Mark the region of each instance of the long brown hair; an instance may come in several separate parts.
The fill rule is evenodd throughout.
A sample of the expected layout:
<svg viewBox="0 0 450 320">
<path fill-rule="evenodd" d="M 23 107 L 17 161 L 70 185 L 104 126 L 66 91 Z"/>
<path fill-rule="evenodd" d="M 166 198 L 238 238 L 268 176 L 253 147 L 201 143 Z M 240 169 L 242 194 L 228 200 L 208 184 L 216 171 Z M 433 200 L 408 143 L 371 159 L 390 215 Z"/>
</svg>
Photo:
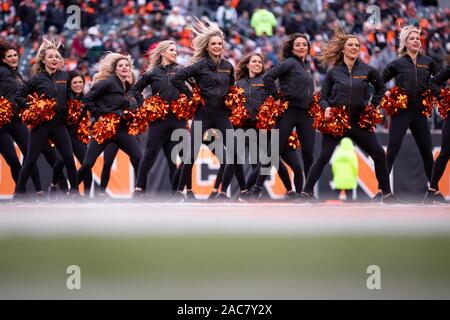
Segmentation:
<svg viewBox="0 0 450 320">
<path fill-rule="evenodd" d="M 292 51 L 293 49 L 294 43 L 297 38 L 302 38 L 306 40 L 308 47 L 308 52 L 309 54 L 310 44 L 307 35 L 300 33 L 294 33 L 290 35 L 289 35 L 288 39 L 283 43 L 282 48 L 281 56 L 282 60 L 286 60 L 290 57 L 294 57 L 294 55 Z"/>
<path fill-rule="evenodd" d="M 0 39 L 0 65 L 4 65 L 3 59 L 6 57 L 6 53 L 10 50 L 14 50 L 20 56 L 18 48 L 13 44 L 1 38 Z"/>
<path fill-rule="evenodd" d="M 359 42 L 359 38 L 356 35 L 346 34 L 344 30 L 339 26 L 335 31 L 334 37 L 326 44 L 322 46 L 322 50 L 318 57 L 319 61 L 325 66 L 335 66 L 339 64 L 343 61 L 343 49 L 345 44 L 347 40 L 351 38 L 356 38 Z"/>
<path fill-rule="evenodd" d="M 262 70 L 260 74 L 264 73 L 265 72 L 265 68 L 264 66 L 265 60 L 262 54 L 258 53 L 250 53 L 240 60 L 237 66 L 236 77 L 237 80 L 250 76 L 250 71 L 249 73 L 248 65 L 250 61 L 253 56 L 257 56 L 261 58 L 262 64 Z"/>
</svg>

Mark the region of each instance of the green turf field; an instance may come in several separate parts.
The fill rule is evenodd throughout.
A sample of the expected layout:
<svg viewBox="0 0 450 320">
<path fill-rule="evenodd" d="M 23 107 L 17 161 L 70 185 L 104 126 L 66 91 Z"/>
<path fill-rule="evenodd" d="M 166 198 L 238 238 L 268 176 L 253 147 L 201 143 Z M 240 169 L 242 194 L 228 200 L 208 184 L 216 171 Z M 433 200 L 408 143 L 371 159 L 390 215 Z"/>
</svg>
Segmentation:
<svg viewBox="0 0 450 320">
<path fill-rule="evenodd" d="M 119 236 L 100 238 L 66 237 L 0 237 L 0 298 L 136 298 L 169 299 L 280 299 L 320 298 L 450 298 L 450 236 L 429 235 L 425 236 L 294 236 L 190 236 L 171 236 L 133 237 L 128 235 L 123 238 Z M 81 269 L 81 290 L 67 290 L 66 285 L 66 268 L 70 265 L 78 265 Z M 378 265 L 381 269 L 381 290 L 369 290 L 365 283 L 370 275 L 365 272 L 369 265 Z"/>
</svg>

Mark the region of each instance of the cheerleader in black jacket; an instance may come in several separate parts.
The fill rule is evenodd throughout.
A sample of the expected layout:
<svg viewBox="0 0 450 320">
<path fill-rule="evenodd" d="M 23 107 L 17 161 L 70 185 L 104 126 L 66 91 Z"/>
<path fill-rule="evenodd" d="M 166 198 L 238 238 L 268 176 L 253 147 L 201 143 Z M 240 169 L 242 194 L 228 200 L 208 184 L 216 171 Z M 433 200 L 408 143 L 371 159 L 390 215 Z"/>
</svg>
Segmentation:
<svg viewBox="0 0 450 320">
<path fill-rule="evenodd" d="M 83 91 L 85 83 L 84 77 L 82 73 L 76 70 L 69 72 L 70 99 L 81 101 L 84 95 Z M 68 125 L 67 127 L 71 141 L 74 154 L 80 164 L 82 163 L 86 154 L 87 149 L 87 145 L 81 142 L 78 138 L 76 134 L 76 126 L 72 125 Z M 87 175 L 83 181 L 84 185 L 84 196 L 89 198 L 91 188 L 92 180 L 92 172 Z M 55 184 L 53 181 L 49 189 L 50 194 L 55 192 L 57 188 L 56 182 Z M 57 176 L 62 173 L 63 165 L 58 167 L 59 171 L 57 174 Z M 59 177 L 53 178 L 54 181 L 59 181 Z"/>
<path fill-rule="evenodd" d="M 17 104 L 24 109 L 27 105 L 27 95 L 37 93 L 40 97 L 43 93 L 46 99 L 56 99 L 56 114 L 52 120 L 41 124 L 31 130 L 27 154 L 23 165 L 20 174 L 16 188 L 16 195 L 25 193 L 25 184 L 37 159 L 42 151 L 47 145 L 49 139 L 54 140 L 55 145 L 62 157 L 67 170 L 70 184 L 69 197 L 78 196 L 78 184 L 72 146 L 69 135 L 65 126 L 64 119 L 66 112 L 66 105 L 69 92 L 68 79 L 68 75 L 66 72 L 59 70 L 61 64 L 62 58 L 58 50 L 59 44 L 52 39 L 44 39 L 44 41 L 38 50 L 35 64 L 33 67 L 34 76 L 20 89 L 16 99 Z"/>
<path fill-rule="evenodd" d="M 223 137 L 224 146 L 226 143 L 226 129 L 233 130 L 233 126 L 228 118 L 228 110 L 224 103 L 224 98 L 227 94 L 230 86 L 234 85 L 234 70 L 232 65 L 227 61 L 221 57 L 223 52 L 224 44 L 224 39 L 223 32 L 213 24 L 206 26 L 200 22 L 196 22 L 196 31 L 197 35 L 192 42 L 195 50 L 194 55 L 191 61 L 191 65 L 180 70 L 176 74 L 172 79 L 172 83 L 181 93 L 185 93 L 189 98 L 193 95 L 185 83 L 191 76 L 195 80 L 201 91 L 202 96 L 205 101 L 205 105 L 198 108 L 193 121 L 201 121 L 202 125 L 202 133 L 196 134 L 194 125 L 191 129 L 191 144 L 190 155 L 185 160 L 182 169 L 178 190 L 176 197 L 182 202 L 185 198 L 183 191 L 189 177 L 188 172 L 192 170 L 192 166 L 199 152 L 199 143 L 194 141 L 194 137 L 198 136 L 203 137 L 204 132 L 211 128 L 215 128 L 220 131 Z M 233 166 L 226 166 L 221 191 L 218 197 L 223 200 L 227 199 L 226 192 L 233 175 L 233 170 L 238 171 L 243 170 L 241 164 L 234 163 Z M 226 162 L 225 158 L 234 159 L 233 154 L 234 150 L 227 150 L 227 156 L 222 159 Z M 246 191 L 246 185 L 240 185 L 242 193 Z"/>
<path fill-rule="evenodd" d="M 431 182 L 431 176 L 433 165 L 432 147 L 430 130 L 427 119 L 421 114 L 422 104 L 422 95 L 429 87 L 430 77 L 439 71 L 439 67 L 433 59 L 418 52 L 421 48 L 420 35 L 420 29 L 414 26 L 409 26 L 402 28 L 400 35 L 400 44 L 398 50 L 400 57 L 389 64 L 383 72 L 383 82 L 385 83 L 394 78 L 397 86 L 406 91 L 408 98 L 407 110 L 402 110 L 396 115 L 392 117 L 389 129 L 389 141 L 386 156 L 388 171 L 390 172 L 396 157 L 400 149 L 404 137 L 409 127 L 419 149 L 421 155 L 428 180 Z"/>
<path fill-rule="evenodd" d="M 257 53 L 251 53 L 242 59 L 239 63 L 237 69 L 237 86 L 244 89 L 244 95 L 246 99 L 246 107 L 250 115 L 250 119 L 246 124 L 244 128 L 246 130 L 251 129 L 256 131 L 256 117 L 260 105 L 264 102 L 268 95 L 264 83 L 263 79 L 265 71 L 264 68 L 264 59 L 262 55 Z M 290 166 L 294 173 L 294 177 L 295 191 L 293 190 L 288 171 L 283 162 L 281 162 L 278 169 L 278 173 L 287 191 L 286 197 L 291 198 L 295 196 L 296 192 L 301 193 L 303 186 L 303 173 L 299 157 L 296 151 L 289 148 L 282 149 L 281 159 Z M 259 174 L 259 165 L 253 165 L 253 169 L 248 179 L 247 186 L 250 188 L 255 185 L 257 177 Z M 259 150 L 259 144 L 256 140 L 256 149 Z M 258 138 L 258 131 L 256 133 Z"/>
<path fill-rule="evenodd" d="M 159 43 L 157 47 L 151 53 L 149 66 L 141 78 L 132 89 L 133 95 L 142 97 L 142 92 L 147 86 L 151 86 L 152 95 L 158 95 L 168 103 L 170 104 L 179 98 L 180 92 L 172 85 L 171 80 L 179 67 L 176 62 L 177 50 L 175 42 L 171 40 L 167 40 Z M 174 130 L 186 128 L 186 121 L 177 119 L 170 108 L 166 119 L 162 120 L 157 120 L 149 125 L 147 143 L 144 155 L 140 163 L 135 193 L 137 194 L 142 193 L 148 174 L 152 167 L 160 150 L 165 146 L 173 146 L 171 139 L 172 134 Z M 169 165 L 171 182 L 175 172 L 175 159 L 171 159 L 171 150 L 165 153 Z"/>
<path fill-rule="evenodd" d="M 93 81 L 94 84 L 83 100 L 88 110 L 98 119 L 99 116 L 114 113 L 122 117 L 125 111 L 129 106 L 129 102 L 126 97 L 127 86 L 131 85 L 126 81 L 132 67 L 132 62 L 131 57 L 116 53 L 109 53 L 101 60 L 99 72 L 94 76 Z M 98 157 L 110 143 L 114 143 L 129 156 L 136 174 L 138 170 L 140 160 L 142 156 L 136 138 L 128 134 L 123 122 L 121 121 L 118 128 L 116 137 L 112 140 L 99 144 L 93 139 L 89 142 L 87 152 L 82 165 L 78 171 L 78 175 L 79 181 L 83 180 L 90 171 Z"/>
<path fill-rule="evenodd" d="M 15 101 L 17 95 L 20 87 L 23 86 L 24 82 L 18 68 L 19 54 L 17 48 L 8 41 L 0 40 L 0 97 L 2 96 L 12 103 L 14 108 L 14 113 L 13 117 L 9 123 L 0 128 L 0 135 L 2 139 L 2 143 L 0 143 L 0 152 L 4 157 L 11 169 L 13 179 L 17 182 L 21 170 L 21 166 L 14 147 L 14 141 L 16 142 L 25 159 L 28 149 L 29 135 L 29 131 L 25 124 L 20 119 L 18 115 L 19 108 Z M 64 163 L 58 158 L 54 149 L 49 147 L 43 148 L 43 153 L 48 163 L 55 170 Z M 37 165 L 33 165 L 31 169 L 31 178 L 35 187 L 38 196 L 43 195 L 39 173 Z M 59 180 L 61 185 L 67 189 L 67 185 L 65 175 Z"/>
<path fill-rule="evenodd" d="M 373 85 L 375 92 L 370 102 L 377 107 L 385 91 L 385 87 L 378 72 L 372 67 L 367 65 L 359 60 L 360 44 L 358 37 L 353 35 L 346 35 L 341 29 L 337 29 L 334 37 L 324 48 L 319 58 L 324 64 L 334 66 L 328 71 L 321 90 L 320 106 L 325 109 L 325 117 L 329 118 L 329 112 L 333 106 L 345 106 L 350 115 L 351 129 L 347 130 L 344 135 L 349 137 L 374 160 L 376 176 L 383 194 L 383 202 L 392 203 L 397 201 L 391 192 L 384 151 L 375 133 L 359 127 L 359 116 L 369 102 L 369 84 Z M 313 188 L 341 139 L 324 133 L 322 141 L 320 156 L 314 163 L 308 175 L 302 195 L 303 199 L 313 199 Z"/>
<path fill-rule="evenodd" d="M 450 114 L 447 114 L 447 116 L 442 127 L 441 145 L 441 149 L 439 155 L 436 160 L 433 167 L 430 186 L 427 193 L 425 197 L 425 203 L 429 203 L 438 202 L 447 203 L 447 202 L 439 191 L 438 188 L 438 184 L 444 172 L 449 159 L 450 159 Z M 431 81 L 430 87 L 431 87 L 435 95 L 438 95 L 442 86 L 444 86 L 450 77 L 450 66 L 448 66 L 437 74 Z"/>
<path fill-rule="evenodd" d="M 312 128 L 313 120 L 308 114 L 308 109 L 312 101 L 314 90 L 314 84 L 306 60 L 309 50 L 309 44 L 306 35 L 296 33 L 289 36 L 283 45 L 282 56 L 284 61 L 277 66 L 268 71 L 264 76 L 263 80 L 267 93 L 276 99 L 282 98 L 288 101 L 289 105 L 287 109 L 278 121 L 275 128 L 279 130 L 279 141 L 278 150 L 272 150 L 271 152 L 276 151 L 278 155 L 282 154 L 288 143 L 288 139 L 293 129 L 295 128 L 301 144 L 302 155 L 305 169 L 305 174 L 307 175 L 313 162 L 313 157 L 315 138 L 315 130 Z M 251 193 L 251 197 L 260 197 L 262 185 L 267 175 L 260 175 L 254 188 Z M 279 96 L 275 81 L 279 79 L 280 92 L 283 96 Z"/>
</svg>

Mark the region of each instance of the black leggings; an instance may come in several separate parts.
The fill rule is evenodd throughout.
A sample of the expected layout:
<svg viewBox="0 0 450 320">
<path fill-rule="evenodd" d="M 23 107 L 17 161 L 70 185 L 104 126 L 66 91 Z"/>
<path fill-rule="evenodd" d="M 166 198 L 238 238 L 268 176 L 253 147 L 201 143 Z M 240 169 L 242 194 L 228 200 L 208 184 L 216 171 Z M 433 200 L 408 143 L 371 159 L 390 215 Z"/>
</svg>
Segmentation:
<svg viewBox="0 0 450 320">
<path fill-rule="evenodd" d="M 441 145 L 441 149 L 439 155 L 436 160 L 433 167 L 431 180 L 430 187 L 437 190 L 439 181 L 444 173 L 447 163 L 450 158 L 450 117 L 447 117 L 444 122 L 442 129 L 442 133 L 441 138 L 442 140 Z"/>
<path fill-rule="evenodd" d="M 87 145 L 82 143 L 77 137 L 73 127 L 68 127 L 68 131 L 71 141 L 74 154 L 78 161 L 82 163 L 86 154 L 87 149 Z M 63 171 L 64 165 L 63 161 L 59 161 L 54 169 L 52 182 L 54 185 L 59 184 L 62 189 L 65 188 L 61 184 L 65 179 Z M 92 179 L 92 174 L 85 176 L 87 177 L 83 180 L 84 186 L 84 194 L 89 196 L 90 192 L 93 178 Z"/>
<path fill-rule="evenodd" d="M 364 129 L 361 129 L 357 123 L 352 123 L 352 128 L 346 132 L 345 136 L 349 137 L 363 150 L 373 159 L 375 166 L 375 171 L 377 179 L 383 194 L 387 194 L 391 192 L 389 181 L 389 174 L 386 166 L 385 153 L 375 133 L 372 133 Z M 323 135 L 320 154 L 319 158 L 314 163 L 307 177 L 304 189 L 305 192 L 312 193 L 314 186 L 320 177 L 324 168 L 328 163 L 333 153 L 335 148 L 339 143 L 342 138 L 336 138 L 330 135 Z"/>
<path fill-rule="evenodd" d="M 68 191 L 68 186 L 67 179 L 63 171 L 64 167 L 64 162 L 61 158 L 57 153 L 54 147 L 47 144 L 43 147 L 42 153 L 48 163 L 53 169 L 52 180 L 52 185 L 58 185 L 62 191 Z"/>
<path fill-rule="evenodd" d="M 109 142 L 116 145 L 126 153 L 129 157 L 135 172 L 135 175 L 138 170 L 139 165 L 142 155 L 136 138 L 128 134 L 125 128 L 121 124 L 118 129 L 117 136 Z M 83 181 L 88 173 L 89 174 L 96 161 L 98 157 L 107 147 L 109 143 L 98 144 L 93 138 L 89 143 L 87 148 L 87 152 L 82 164 L 82 165 L 78 171 L 78 181 Z"/>
<path fill-rule="evenodd" d="M 293 149 L 284 149 L 281 155 L 281 157 L 293 170 L 295 174 L 294 181 L 297 192 L 302 192 L 303 174 L 298 155 Z M 292 190 L 292 186 L 288 171 L 283 162 L 280 162 L 278 169 L 278 174 L 288 192 Z M 260 165 L 257 163 L 252 164 L 252 170 L 246 183 L 244 189 L 248 189 L 255 185 L 257 178 L 260 173 Z M 247 124 L 244 130 L 256 130 L 256 150 L 260 151 L 259 132 L 256 128 L 256 122 L 252 121 Z M 218 189 L 222 181 L 222 177 L 225 166 L 222 164 L 219 170 L 217 179 L 213 188 Z M 243 170 L 242 172 L 235 172 L 236 177 L 240 185 L 241 185 L 240 181 L 245 179 Z M 248 144 L 253 142 L 246 139 L 246 144 L 249 151 L 250 147 Z"/>
<path fill-rule="evenodd" d="M 103 152 L 103 166 L 101 174 L 101 179 L 100 188 L 101 192 L 105 192 L 110 179 L 111 169 L 114 162 L 116 156 L 119 150 L 119 147 L 115 144 L 110 142 Z M 137 180 L 137 175 L 136 177 L 137 172 L 135 170 L 135 177 Z M 136 136 L 136 140 L 139 145 L 139 141 Z M 144 185 L 143 189 L 145 189 L 147 185 Z"/>
<path fill-rule="evenodd" d="M 171 156 L 172 149 L 177 143 L 171 140 L 173 130 L 186 129 L 186 122 L 182 120 L 178 120 L 174 115 L 170 114 L 168 118 L 164 120 L 155 122 L 150 125 L 148 131 L 148 135 L 146 147 L 144 154 L 139 166 L 137 182 L 136 186 L 140 188 L 144 188 L 148 173 L 151 169 L 161 148 L 163 148 L 169 167 L 171 184 L 172 183 L 176 169 L 176 165 Z"/>
<path fill-rule="evenodd" d="M 69 135 L 66 128 L 61 120 L 54 119 L 54 120 L 45 123 L 31 130 L 27 155 L 21 170 L 16 189 L 16 193 L 25 193 L 25 184 L 29 177 L 33 166 L 41 153 L 48 143 L 48 139 L 51 138 L 54 142 L 57 149 L 61 155 L 68 172 L 68 176 L 72 191 L 78 191 L 78 183 L 72 147 Z"/>
<path fill-rule="evenodd" d="M 0 134 L 0 153 L 4 158 L 6 162 L 9 166 L 11 170 L 11 174 L 13 179 L 15 183 L 17 183 L 21 169 L 21 165 L 15 151 L 14 142 L 10 136 L 6 134 Z"/>
<path fill-rule="evenodd" d="M 119 148 L 116 144 L 112 143 L 108 143 L 106 147 L 103 152 L 103 166 L 101 174 L 101 179 L 100 188 L 101 192 L 105 192 L 110 179 L 111 169 L 114 162 L 114 160 L 119 150 Z"/>
<path fill-rule="evenodd" d="M 275 150 L 280 156 L 286 148 L 288 143 L 288 139 L 295 127 L 301 145 L 302 157 L 304 165 L 305 176 L 307 176 L 313 163 L 314 155 L 313 157 L 315 140 L 315 130 L 312 126 L 313 122 L 313 118 L 308 115 L 307 111 L 293 107 L 289 107 L 283 114 L 277 123 L 274 129 L 279 129 L 279 139 L 278 150 Z M 257 180 L 256 185 L 261 187 L 267 175 L 260 175 Z M 293 168 L 294 172 L 298 171 L 298 168 Z M 263 166 L 266 167 L 270 166 L 272 164 L 268 164 Z"/>
<path fill-rule="evenodd" d="M 410 129 L 419 149 L 421 155 L 428 180 L 431 182 L 431 175 L 434 162 L 432 154 L 432 148 L 431 135 L 427 119 L 417 111 L 404 110 L 392 118 L 389 130 L 389 140 L 386 157 L 388 172 L 391 172 L 393 164 L 402 144 L 402 142 L 408 128 Z"/>
<path fill-rule="evenodd" d="M 190 135 L 190 147 L 189 152 L 184 158 L 178 189 L 178 190 L 182 192 L 187 183 L 189 176 L 188 172 L 192 171 L 192 167 L 199 153 L 201 145 L 200 141 L 195 141 L 195 137 L 202 141 L 204 133 L 209 129 L 214 128 L 222 133 L 224 146 L 226 143 L 226 129 L 234 130 L 227 113 L 224 109 L 209 106 L 198 108 L 194 118 L 194 122 L 192 123 Z M 232 166 L 226 166 L 224 170 L 224 181 L 230 182 L 233 175 L 233 171 L 243 171 L 241 164 L 234 163 Z M 226 150 L 229 158 L 233 157 L 233 150 Z M 197 132 L 200 128 L 196 128 L 195 122 L 201 122 L 201 131 Z M 226 191 L 227 185 L 222 184 L 222 191 Z M 225 164 L 227 161 L 227 157 L 224 153 L 223 158 Z"/>
<path fill-rule="evenodd" d="M 82 164 L 87 152 L 87 145 L 83 143 L 77 138 L 75 133 L 73 129 L 69 129 L 69 133 L 71 140 L 75 157 L 76 157 L 80 164 Z M 84 194 L 89 196 L 92 185 L 93 178 L 92 173 L 93 172 L 89 172 L 83 180 L 84 188 Z"/>
<path fill-rule="evenodd" d="M 21 166 L 16 154 L 13 142 L 16 142 L 24 158 L 25 158 L 28 150 L 29 136 L 29 131 L 24 123 L 18 118 L 14 117 L 11 122 L 0 129 L 1 142 L 0 143 L 0 152 L 4 157 L 10 167 L 13 178 L 16 184 L 20 173 Z M 42 191 L 40 176 L 38 166 L 34 164 L 31 169 L 31 177 L 36 191 Z M 6 138 L 9 134 L 10 138 Z"/>
</svg>

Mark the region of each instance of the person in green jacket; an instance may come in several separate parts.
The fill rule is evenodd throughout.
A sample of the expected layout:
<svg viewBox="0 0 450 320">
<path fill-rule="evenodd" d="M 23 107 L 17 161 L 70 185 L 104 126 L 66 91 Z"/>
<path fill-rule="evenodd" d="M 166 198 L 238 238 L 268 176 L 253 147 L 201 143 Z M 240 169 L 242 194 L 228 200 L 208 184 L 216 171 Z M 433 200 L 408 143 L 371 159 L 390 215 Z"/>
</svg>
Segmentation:
<svg viewBox="0 0 450 320">
<path fill-rule="evenodd" d="M 351 138 L 343 138 L 340 143 L 340 147 L 336 150 L 332 161 L 332 165 L 333 181 L 335 188 L 340 194 L 342 190 L 345 190 L 347 202 L 352 199 L 352 190 L 357 187 L 358 163 L 357 156 Z"/>
<path fill-rule="evenodd" d="M 261 36 L 263 32 L 270 38 L 273 34 L 273 30 L 277 25 L 277 21 L 273 13 L 269 11 L 263 7 L 259 7 L 253 14 L 250 21 L 250 25 L 255 29 L 256 36 Z"/>
</svg>

